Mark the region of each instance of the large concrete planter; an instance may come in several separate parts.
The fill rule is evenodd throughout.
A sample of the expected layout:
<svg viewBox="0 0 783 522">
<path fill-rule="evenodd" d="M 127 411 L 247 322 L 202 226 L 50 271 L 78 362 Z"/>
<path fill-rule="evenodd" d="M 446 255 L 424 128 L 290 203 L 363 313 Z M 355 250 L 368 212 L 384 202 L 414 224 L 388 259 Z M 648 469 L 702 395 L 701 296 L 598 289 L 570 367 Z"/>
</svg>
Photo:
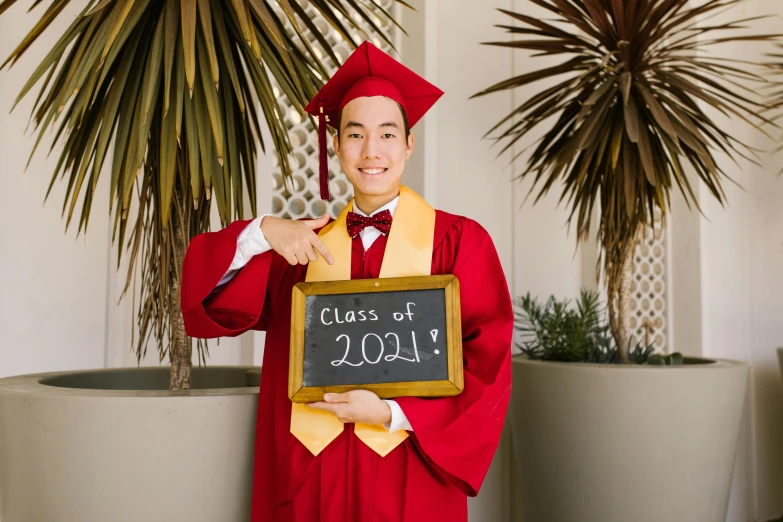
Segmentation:
<svg viewBox="0 0 783 522">
<path fill-rule="evenodd" d="M 513 357 L 513 386 L 510 412 L 521 507 L 524 522 L 725 522 L 731 482 L 749 370 L 746 364 L 727 360 L 705 361 L 680 367 L 618 366 L 540 362 L 521 357 Z"/>
<path fill-rule="evenodd" d="M 0 519 L 4 522 L 149 522 L 164 521 L 211 522 L 245 522 L 249 520 L 258 387 L 246 387 L 248 367 L 216 367 L 194 370 L 193 389 L 186 392 L 168 392 L 168 368 L 103 370 L 31 375 L 0 379 Z"/>
</svg>

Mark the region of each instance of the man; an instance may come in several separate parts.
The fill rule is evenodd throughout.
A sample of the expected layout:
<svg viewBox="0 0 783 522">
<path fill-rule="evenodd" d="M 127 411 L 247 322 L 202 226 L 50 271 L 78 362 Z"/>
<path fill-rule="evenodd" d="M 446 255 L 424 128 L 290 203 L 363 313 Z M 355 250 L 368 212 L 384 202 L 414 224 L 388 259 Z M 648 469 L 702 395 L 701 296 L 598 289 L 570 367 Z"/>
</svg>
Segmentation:
<svg viewBox="0 0 783 522">
<path fill-rule="evenodd" d="M 493 244 L 487 232 L 472 220 L 432 209 L 414 193 L 400 184 L 405 165 L 415 146 L 410 128 L 443 93 L 366 41 L 356 50 L 305 110 L 319 117 L 322 198 L 328 198 L 325 139 L 325 124 L 335 126 L 334 148 L 356 197 L 333 223 L 325 217 L 307 221 L 290 221 L 269 216 L 233 223 L 225 229 L 193 238 L 183 266 L 182 307 L 188 334 L 195 337 L 235 336 L 249 329 L 267 330 L 259 398 L 252 512 L 253 522 L 467 521 L 467 495 L 476 496 L 498 445 L 510 393 L 510 352 L 513 318 L 507 285 Z M 460 282 L 465 390 L 459 396 L 444 398 L 401 397 L 387 402 L 368 390 L 326 395 L 322 401 L 309 405 L 292 404 L 287 395 L 292 287 L 302 281 L 418 275 L 454 274 Z"/>
</svg>

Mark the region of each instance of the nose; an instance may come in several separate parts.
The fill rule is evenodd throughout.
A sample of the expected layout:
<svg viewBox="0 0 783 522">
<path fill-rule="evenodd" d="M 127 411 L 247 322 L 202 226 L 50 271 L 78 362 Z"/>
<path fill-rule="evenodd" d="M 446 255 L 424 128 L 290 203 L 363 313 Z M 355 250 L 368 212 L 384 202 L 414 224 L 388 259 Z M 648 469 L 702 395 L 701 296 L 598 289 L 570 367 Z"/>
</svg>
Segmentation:
<svg viewBox="0 0 783 522">
<path fill-rule="evenodd" d="M 379 138 L 373 136 L 369 136 L 364 142 L 362 151 L 362 155 L 363 159 L 373 159 L 380 158 Z"/>
</svg>

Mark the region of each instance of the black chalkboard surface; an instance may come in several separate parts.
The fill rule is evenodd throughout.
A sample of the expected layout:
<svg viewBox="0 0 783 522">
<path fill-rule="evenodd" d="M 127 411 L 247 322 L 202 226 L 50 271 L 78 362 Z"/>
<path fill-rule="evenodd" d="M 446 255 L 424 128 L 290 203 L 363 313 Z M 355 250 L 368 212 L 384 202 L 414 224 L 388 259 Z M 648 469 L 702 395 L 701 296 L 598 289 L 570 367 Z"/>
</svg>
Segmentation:
<svg viewBox="0 0 783 522">
<path fill-rule="evenodd" d="M 289 397 L 295 402 L 309 402 L 321 400 L 325 392 L 341 392 L 353 389 L 369 389 L 383 398 L 406 396 L 446 396 L 459 394 L 463 387 L 459 290 L 458 280 L 452 275 L 305 283 L 296 284 L 293 294 L 289 375 Z"/>
</svg>

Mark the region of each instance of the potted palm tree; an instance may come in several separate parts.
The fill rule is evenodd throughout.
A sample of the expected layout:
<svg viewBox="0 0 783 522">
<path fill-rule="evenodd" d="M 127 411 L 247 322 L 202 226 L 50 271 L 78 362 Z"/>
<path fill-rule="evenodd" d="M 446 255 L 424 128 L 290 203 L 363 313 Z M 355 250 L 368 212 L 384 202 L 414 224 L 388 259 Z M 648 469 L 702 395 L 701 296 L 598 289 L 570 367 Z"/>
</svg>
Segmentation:
<svg viewBox="0 0 783 522">
<path fill-rule="evenodd" d="M 55 141 L 63 145 L 51 184 L 61 176 L 69 182 L 62 212 L 67 225 L 84 232 L 88 226 L 100 175 L 110 177 L 110 212 L 117 251 L 128 258 L 127 291 L 133 281 L 139 282 L 136 357 L 143 357 L 149 340 L 156 342 L 161 360 L 168 356 L 170 368 L 106 370 L 12 377 L 0 381 L 0 519 L 11 521 L 136 521 L 140 520 L 245 521 L 249 516 L 257 387 L 245 387 L 247 368 L 191 368 L 193 341 L 185 334 L 180 306 L 181 263 L 191 237 L 208 230 L 214 206 L 222 224 L 256 212 L 255 162 L 257 146 L 265 147 L 261 130 L 266 126 L 284 176 L 291 176 L 288 157 L 293 151 L 278 100 L 283 96 L 300 112 L 340 62 L 331 41 L 358 46 L 357 34 L 391 43 L 385 31 L 397 22 L 378 2 L 259 0 L 88 0 L 33 73 L 16 101 L 37 92 L 31 119 L 38 133 L 33 154 L 46 130 L 56 128 Z M 1 66 L 13 66 L 71 2 L 55 0 L 32 3 L 44 11 L 38 23 Z M 312 17 L 319 16 L 335 35 L 322 35 Z M 13 7 L 17 0 L 0 0 L 0 16 Z M 199 360 L 204 360 L 206 346 L 198 341 Z"/>
<path fill-rule="evenodd" d="M 748 374 L 748 365 L 734 361 L 686 359 L 682 365 L 629 364 L 629 351 L 638 347 L 626 324 L 629 283 L 628 270 L 640 233 L 652 225 L 657 213 L 666 218 L 675 186 L 689 204 L 699 207 L 693 191 L 694 180 L 703 184 L 718 201 L 725 202 L 722 184 L 728 178 L 716 155 L 755 160 L 754 150 L 734 138 L 728 128 L 713 118 L 713 113 L 747 123 L 759 130 L 767 122 L 754 89 L 766 81 L 750 64 L 708 54 L 717 44 L 772 41 L 778 36 L 742 33 L 749 19 L 717 23 L 713 17 L 738 5 L 740 0 L 709 0 L 695 4 L 682 0 L 531 0 L 531 8 L 540 10 L 542 16 L 504 11 L 515 24 L 504 27 L 515 39 L 490 45 L 535 52 L 557 62 L 493 85 L 475 96 L 481 96 L 546 80 L 552 83 L 523 102 L 489 132 L 508 149 L 545 124 L 543 136 L 531 146 L 521 179 L 532 179 L 536 197 L 560 188 L 580 241 L 588 241 L 594 229 L 600 249 L 597 271 L 606 287 L 608 329 L 616 364 L 553 361 L 527 356 L 515 357 L 511 418 L 523 520 L 592 521 L 610 522 L 676 520 L 725 521 Z M 544 345 L 563 341 L 538 331 L 536 342 Z M 556 313 L 543 309 L 544 318 L 559 320 Z"/>
</svg>

